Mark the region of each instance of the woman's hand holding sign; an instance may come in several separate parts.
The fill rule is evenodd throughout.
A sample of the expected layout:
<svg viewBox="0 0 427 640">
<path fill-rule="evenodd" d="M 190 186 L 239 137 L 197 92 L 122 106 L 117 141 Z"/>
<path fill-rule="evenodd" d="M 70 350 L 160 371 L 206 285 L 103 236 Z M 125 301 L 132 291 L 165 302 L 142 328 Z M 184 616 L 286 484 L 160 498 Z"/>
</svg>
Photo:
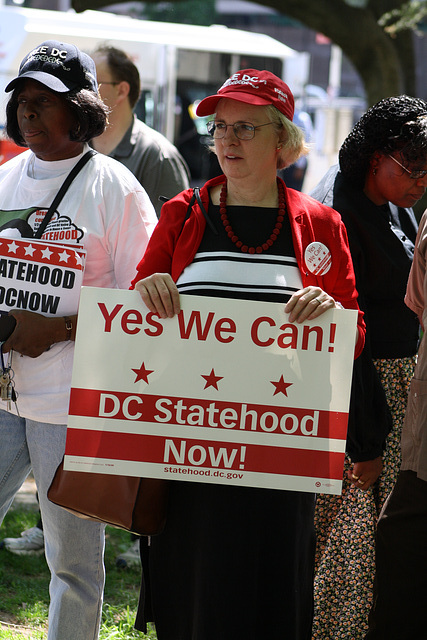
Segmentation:
<svg viewBox="0 0 427 640">
<path fill-rule="evenodd" d="M 160 318 L 171 318 L 175 315 L 179 314 L 180 310 L 179 292 L 171 276 L 167 273 L 156 273 L 151 276 L 144 278 L 136 283 L 135 288 L 140 294 L 143 301 L 152 313 L 157 313 Z"/>
<path fill-rule="evenodd" d="M 313 286 L 308 286 L 294 293 L 285 306 L 285 312 L 289 314 L 289 321 L 292 322 L 302 323 L 306 320 L 311 320 L 322 315 L 325 311 L 338 307 L 334 299 L 319 287 Z"/>
</svg>

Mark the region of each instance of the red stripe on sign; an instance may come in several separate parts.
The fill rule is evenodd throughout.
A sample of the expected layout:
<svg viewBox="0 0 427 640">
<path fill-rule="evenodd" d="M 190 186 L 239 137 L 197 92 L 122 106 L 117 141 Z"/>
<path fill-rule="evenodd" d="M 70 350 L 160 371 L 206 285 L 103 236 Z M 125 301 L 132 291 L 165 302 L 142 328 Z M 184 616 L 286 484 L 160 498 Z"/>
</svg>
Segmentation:
<svg viewBox="0 0 427 640">
<path fill-rule="evenodd" d="M 178 438 L 168 438 L 157 436 L 108 432 L 79 429 L 68 429 L 65 455 L 138 462 L 192 466 L 196 468 L 213 468 L 243 470 L 249 472 L 255 472 L 342 480 L 344 453 L 328 452 L 268 446 L 231 444 L 223 442 Z"/>
<path fill-rule="evenodd" d="M 69 244 L 64 244 L 60 243 L 61 239 L 69 239 L 70 234 L 77 234 L 77 230 L 67 230 L 63 231 L 55 232 L 58 237 L 58 244 L 18 240 L 0 240 L 0 255 L 7 259 L 12 259 L 29 263 L 34 263 L 43 264 L 76 270 L 82 270 L 85 253 Z"/>
<path fill-rule="evenodd" d="M 269 433 L 346 440 L 348 413 L 279 406 L 206 400 L 198 398 L 186 398 L 79 389 L 73 388 L 71 392 L 69 414 L 75 416 L 102 418 L 102 420 L 122 420 L 159 424 L 184 424 L 194 427 L 200 426 L 261 433 Z"/>
</svg>

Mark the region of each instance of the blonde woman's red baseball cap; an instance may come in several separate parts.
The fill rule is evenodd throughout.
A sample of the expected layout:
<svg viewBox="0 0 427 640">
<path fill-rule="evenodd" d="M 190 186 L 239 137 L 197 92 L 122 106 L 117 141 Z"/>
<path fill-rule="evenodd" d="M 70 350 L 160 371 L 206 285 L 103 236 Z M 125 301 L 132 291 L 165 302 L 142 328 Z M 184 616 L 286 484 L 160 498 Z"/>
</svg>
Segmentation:
<svg viewBox="0 0 427 640">
<path fill-rule="evenodd" d="M 217 105 L 220 99 L 225 98 L 235 100 L 241 102 L 260 106 L 273 105 L 290 120 L 292 121 L 294 113 L 294 97 L 289 87 L 279 78 L 269 71 L 252 69 L 245 69 L 233 74 L 221 87 L 216 94 L 205 98 L 199 103 L 196 109 L 197 116 L 207 116 L 215 113 Z"/>
</svg>

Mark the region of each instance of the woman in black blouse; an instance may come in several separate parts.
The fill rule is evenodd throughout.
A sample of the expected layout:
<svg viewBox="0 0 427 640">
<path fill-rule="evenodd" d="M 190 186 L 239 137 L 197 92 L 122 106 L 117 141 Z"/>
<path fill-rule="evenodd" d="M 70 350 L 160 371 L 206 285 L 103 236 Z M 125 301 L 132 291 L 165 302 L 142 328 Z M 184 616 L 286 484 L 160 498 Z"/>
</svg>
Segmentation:
<svg viewBox="0 0 427 640">
<path fill-rule="evenodd" d="M 318 496 L 316 508 L 317 547 L 317 568 L 315 582 L 315 614 L 313 636 L 316 640 L 363 638 L 367 628 L 367 620 L 372 598 L 375 556 L 375 526 L 382 504 L 395 483 L 400 463 L 400 437 L 409 383 L 412 376 L 419 332 L 417 316 L 403 304 L 407 281 L 413 257 L 417 223 L 411 207 L 423 196 L 427 185 L 427 102 L 404 95 L 382 100 L 366 112 L 344 141 L 339 154 L 339 166 L 332 167 L 312 193 L 313 197 L 339 211 L 346 226 L 353 260 L 360 306 L 365 313 L 367 332 L 364 353 L 355 363 L 347 448 L 347 459 L 342 497 Z"/>
</svg>

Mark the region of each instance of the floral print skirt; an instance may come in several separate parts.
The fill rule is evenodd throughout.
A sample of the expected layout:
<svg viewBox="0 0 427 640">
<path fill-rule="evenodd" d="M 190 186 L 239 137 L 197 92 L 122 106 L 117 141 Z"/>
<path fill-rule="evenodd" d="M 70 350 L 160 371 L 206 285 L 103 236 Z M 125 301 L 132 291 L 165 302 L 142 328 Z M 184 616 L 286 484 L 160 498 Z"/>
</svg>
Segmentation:
<svg viewBox="0 0 427 640">
<path fill-rule="evenodd" d="M 400 440 L 410 381 L 413 375 L 416 356 L 398 359 L 374 359 L 393 418 L 393 427 L 387 438 L 386 449 L 383 456 L 383 471 L 374 486 L 365 492 L 350 484 L 347 478 L 350 461 L 346 456 L 342 492 L 340 496 L 322 494 L 317 497 L 315 519 L 317 541 L 314 592 L 314 603 L 313 640 L 362 640 L 368 628 L 368 615 L 372 603 L 375 566 L 375 535 L 377 519 L 383 504 L 394 485 L 400 468 Z"/>
</svg>

